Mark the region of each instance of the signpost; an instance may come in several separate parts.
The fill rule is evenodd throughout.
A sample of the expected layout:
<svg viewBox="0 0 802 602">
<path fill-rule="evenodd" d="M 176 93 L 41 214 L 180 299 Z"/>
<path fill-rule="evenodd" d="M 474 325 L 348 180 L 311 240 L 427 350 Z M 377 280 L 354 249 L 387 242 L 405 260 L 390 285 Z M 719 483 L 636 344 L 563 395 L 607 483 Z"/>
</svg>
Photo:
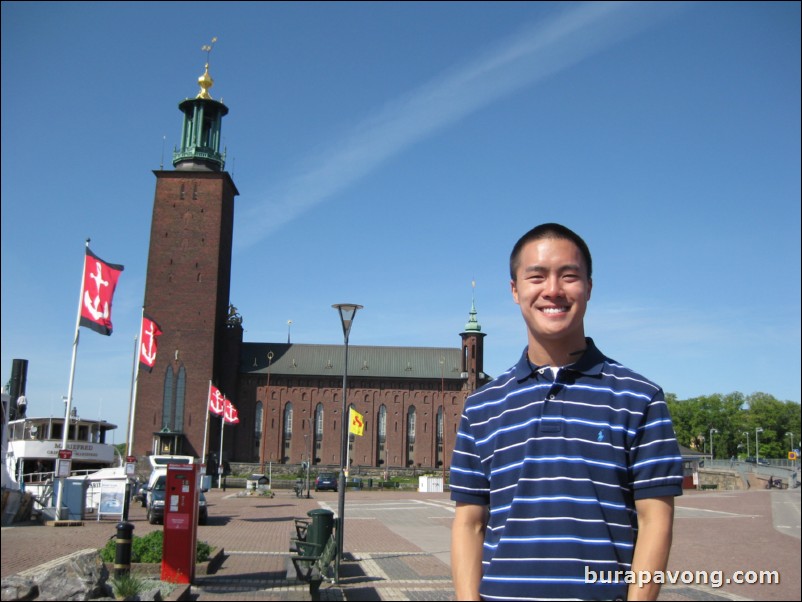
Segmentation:
<svg viewBox="0 0 802 602">
<path fill-rule="evenodd" d="M 72 450 L 64 449 L 58 451 L 58 456 L 56 472 L 56 478 L 66 478 L 70 476 L 71 472 L 71 466 Z"/>
</svg>

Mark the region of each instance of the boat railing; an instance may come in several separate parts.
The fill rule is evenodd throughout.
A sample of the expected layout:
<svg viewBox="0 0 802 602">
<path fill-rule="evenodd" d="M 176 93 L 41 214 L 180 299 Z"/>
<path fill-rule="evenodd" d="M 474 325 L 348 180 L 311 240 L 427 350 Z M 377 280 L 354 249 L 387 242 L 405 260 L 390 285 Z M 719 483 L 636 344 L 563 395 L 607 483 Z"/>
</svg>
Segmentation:
<svg viewBox="0 0 802 602">
<path fill-rule="evenodd" d="M 23 475 L 23 484 L 30 485 L 44 484 L 48 482 L 52 482 L 56 477 L 54 471 L 45 471 L 39 472 L 28 473 Z M 93 468 L 89 469 L 84 469 L 71 471 L 70 477 L 74 477 L 85 476 L 97 472 L 98 468 Z"/>
</svg>

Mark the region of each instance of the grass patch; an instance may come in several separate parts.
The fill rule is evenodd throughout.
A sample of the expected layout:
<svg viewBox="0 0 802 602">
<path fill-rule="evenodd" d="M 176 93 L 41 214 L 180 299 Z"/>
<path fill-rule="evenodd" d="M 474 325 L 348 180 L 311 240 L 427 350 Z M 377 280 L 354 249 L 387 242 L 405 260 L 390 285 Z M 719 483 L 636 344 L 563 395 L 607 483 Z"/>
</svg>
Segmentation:
<svg viewBox="0 0 802 602">
<path fill-rule="evenodd" d="M 112 577 L 110 581 L 113 589 L 114 594 L 117 599 L 124 599 L 138 595 L 144 591 L 145 584 L 143 580 L 130 574 L 126 574 L 118 577 Z"/>
</svg>

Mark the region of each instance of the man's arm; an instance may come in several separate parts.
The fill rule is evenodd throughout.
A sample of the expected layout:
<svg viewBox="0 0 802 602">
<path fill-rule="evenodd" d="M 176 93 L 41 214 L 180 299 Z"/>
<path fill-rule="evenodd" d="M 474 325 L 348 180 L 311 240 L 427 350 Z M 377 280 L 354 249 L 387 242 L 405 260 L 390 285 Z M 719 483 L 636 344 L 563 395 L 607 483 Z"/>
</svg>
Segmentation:
<svg viewBox="0 0 802 602">
<path fill-rule="evenodd" d="M 649 571 L 653 578 L 655 571 L 666 571 L 672 540 L 674 508 L 674 496 L 668 496 L 638 500 L 635 503 L 638 519 L 638 535 L 633 557 L 632 570 L 635 575 L 640 571 Z M 638 588 L 637 583 L 630 584 L 627 599 L 631 601 L 646 600 L 656 600 L 660 589 L 660 584 L 650 583 Z"/>
<path fill-rule="evenodd" d="M 457 502 L 455 516 L 452 528 L 452 548 L 451 555 L 452 575 L 457 600 L 480 600 L 479 589 L 482 573 L 483 544 L 488 516 L 488 506 L 468 504 Z"/>
</svg>

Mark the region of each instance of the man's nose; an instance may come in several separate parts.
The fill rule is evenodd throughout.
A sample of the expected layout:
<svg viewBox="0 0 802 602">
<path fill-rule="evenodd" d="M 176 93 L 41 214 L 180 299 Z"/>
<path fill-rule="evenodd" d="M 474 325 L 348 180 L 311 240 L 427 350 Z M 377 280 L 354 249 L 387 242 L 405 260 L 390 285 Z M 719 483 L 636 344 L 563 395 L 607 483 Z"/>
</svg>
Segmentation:
<svg viewBox="0 0 802 602">
<path fill-rule="evenodd" d="M 562 290 L 562 284 L 560 278 L 556 276 L 549 276 L 545 281 L 545 288 L 544 292 L 546 296 L 552 297 L 560 295 Z"/>
</svg>

